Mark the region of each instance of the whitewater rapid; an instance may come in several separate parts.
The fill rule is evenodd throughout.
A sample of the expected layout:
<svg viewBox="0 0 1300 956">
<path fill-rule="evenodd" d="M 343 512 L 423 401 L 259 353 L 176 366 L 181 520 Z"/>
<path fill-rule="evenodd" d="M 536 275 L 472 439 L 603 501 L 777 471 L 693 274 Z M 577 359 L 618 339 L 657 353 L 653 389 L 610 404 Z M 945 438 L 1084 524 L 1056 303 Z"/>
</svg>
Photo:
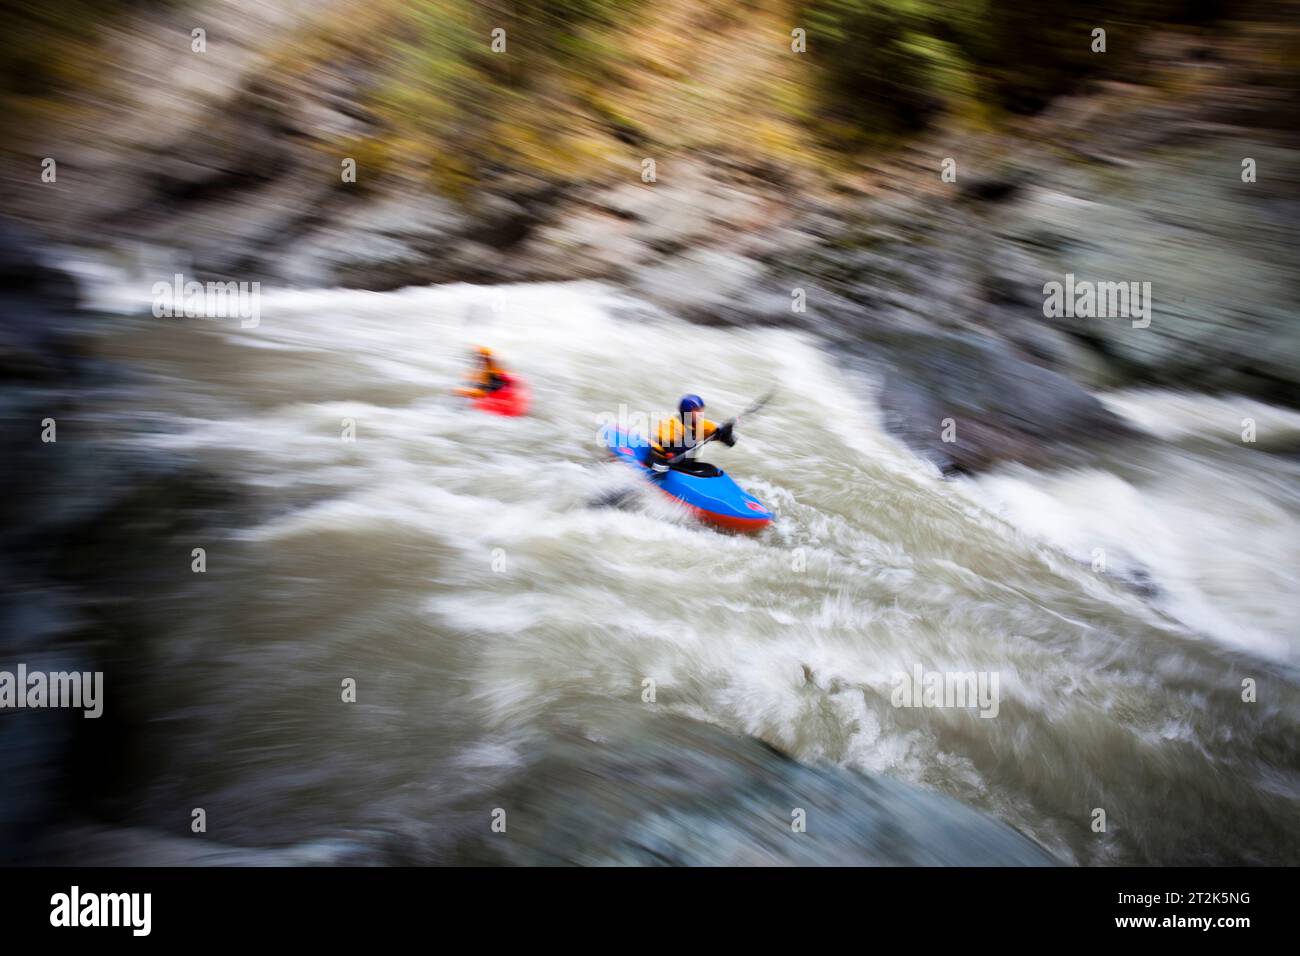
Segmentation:
<svg viewBox="0 0 1300 956">
<path fill-rule="evenodd" d="M 1106 399 L 1151 437 L 1084 470 L 1055 473 L 1012 468 L 950 482 L 883 431 L 871 381 L 849 372 L 813 336 L 782 329 L 735 330 L 688 325 L 598 284 L 499 287 L 448 286 L 377 293 L 337 290 L 264 292 L 257 329 L 226 320 L 123 318 L 99 345 L 136 376 L 110 418 L 126 441 L 190 458 L 225 478 L 247 503 L 248 520 L 204 541 L 209 572 L 158 666 L 184 682 L 185 739 L 155 791 L 159 803 L 191 790 L 217 795 L 237 842 L 267 845 L 373 828 L 398 833 L 436 859 L 457 806 L 510 773 L 557 720 L 600 738 L 606 703 L 656 708 L 755 736 L 804 762 L 829 761 L 944 792 L 1015 826 L 1069 863 L 1293 860 L 1300 841 L 1296 617 L 1300 607 L 1300 500 L 1297 457 L 1236 441 L 1240 418 L 1254 416 L 1277 447 L 1300 433 L 1300 415 L 1236 400 L 1145 392 Z M 664 413 L 683 392 L 701 393 L 719 420 L 775 387 L 776 399 L 739 429 L 737 446 L 706 455 L 777 513 L 773 527 L 753 538 L 704 529 L 600 452 L 598 426 L 621 415 Z M 533 387 L 533 414 L 520 420 L 478 415 L 452 396 L 474 344 L 488 344 Z M 896 678 L 915 669 L 997 673 L 1002 703 L 995 719 L 966 710 L 893 707 Z M 339 715 L 337 686 L 353 676 L 366 709 Z M 120 289 L 102 303 L 124 312 L 144 304 Z M 1105 833 L 1090 828 L 1098 806 L 1114 821 Z M 1255 703 L 1242 702 L 1243 679 L 1259 687 Z"/>
</svg>

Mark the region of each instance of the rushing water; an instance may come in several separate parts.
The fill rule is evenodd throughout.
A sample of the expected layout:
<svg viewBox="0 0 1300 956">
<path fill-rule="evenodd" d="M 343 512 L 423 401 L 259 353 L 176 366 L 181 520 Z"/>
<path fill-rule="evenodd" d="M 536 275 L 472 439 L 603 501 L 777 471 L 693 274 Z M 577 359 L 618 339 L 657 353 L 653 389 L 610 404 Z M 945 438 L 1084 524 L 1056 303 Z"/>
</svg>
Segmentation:
<svg viewBox="0 0 1300 956">
<path fill-rule="evenodd" d="M 1109 400 L 1152 436 L 1068 474 L 1007 469 L 973 480 L 946 481 L 882 431 L 870 382 L 851 376 L 814 339 L 788 331 L 702 328 L 660 316 L 593 285 L 266 293 L 256 329 L 228 320 L 129 319 L 100 346 L 136 375 L 126 397 L 102 413 L 128 443 L 192 456 L 241 493 L 249 519 L 201 541 L 209 568 L 198 591 L 175 599 L 166 639 L 155 653 L 161 758 L 134 818 L 142 826 L 190 805 L 207 807 L 214 837 L 234 845 L 276 846 L 346 834 L 398 839 L 413 859 L 439 860 L 477 799 L 520 768 L 558 720 L 600 740 L 611 713 L 649 707 L 754 736 L 804 762 L 833 762 L 944 793 L 1017 827 L 1068 863 L 1294 861 L 1300 851 L 1300 707 L 1295 630 L 1300 590 L 1300 461 L 1275 451 L 1300 434 L 1300 416 L 1233 399 L 1135 393 Z M 775 386 L 777 398 L 738 430 L 739 444 L 707 455 L 777 513 L 775 525 L 755 538 L 703 528 L 599 452 L 599 420 L 666 410 L 683 391 L 701 392 L 721 419 Z M 477 414 L 449 394 L 474 343 L 490 343 L 534 388 L 534 414 L 514 420 Z M 997 674 L 999 712 L 892 706 L 896 674 L 930 670 Z M 1259 443 L 1240 442 L 1244 416 L 1258 419 Z M 356 678 L 358 704 L 340 703 L 340 681 Z M 1244 703 L 1242 680 L 1253 679 L 1258 700 Z M 656 703 L 642 703 L 644 680 L 655 681 Z M 1095 807 L 1106 810 L 1106 832 L 1093 831 Z"/>
</svg>

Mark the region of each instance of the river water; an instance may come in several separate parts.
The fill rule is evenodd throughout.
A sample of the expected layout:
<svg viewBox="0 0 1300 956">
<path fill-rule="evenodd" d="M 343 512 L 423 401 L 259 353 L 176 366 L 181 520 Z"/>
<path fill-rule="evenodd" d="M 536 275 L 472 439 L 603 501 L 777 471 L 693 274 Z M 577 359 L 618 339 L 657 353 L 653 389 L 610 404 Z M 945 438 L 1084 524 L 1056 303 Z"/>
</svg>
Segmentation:
<svg viewBox="0 0 1300 956">
<path fill-rule="evenodd" d="M 161 758 L 133 816 L 143 826 L 184 806 L 206 806 L 215 837 L 235 846 L 282 846 L 345 833 L 400 841 L 412 860 L 441 860 L 478 799 L 515 773 L 558 721 L 600 741 L 612 713 L 649 708 L 758 738 L 801 762 L 837 764 L 947 795 L 1017 828 L 1067 863 L 1294 862 L 1300 852 L 1300 482 L 1300 415 L 1233 398 L 1134 392 L 1106 398 L 1149 436 L 1099 457 L 1091 469 L 1049 474 L 1016 467 L 949 482 L 882 431 L 873 382 L 848 371 L 813 338 L 790 330 L 704 328 L 670 319 L 598 285 L 564 285 L 353 291 L 267 291 L 256 329 L 232 320 L 120 318 L 107 325 L 98 349 L 134 376 L 103 417 L 123 444 L 190 457 L 221 477 L 244 502 L 243 517 L 204 536 L 207 570 L 196 590 L 172 600 L 167 638 L 153 656 Z M 732 536 L 702 527 L 599 452 L 600 421 L 666 411 L 682 392 L 700 392 L 720 420 L 774 387 L 774 402 L 739 428 L 737 446 L 707 455 L 778 515 L 761 536 Z M 533 386 L 534 414 L 517 420 L 481 415 L 450 395 L 476 342 L 490 345 Z M 893 706 L 898 674 L 996 674 L 997 716 L 971 709 Z M 1258 442 L 1240 441 L 1242 418 L 1257 420 Z M 343 679 L 356 680 L 357 704 L 340 703 Z"/>
</svg>

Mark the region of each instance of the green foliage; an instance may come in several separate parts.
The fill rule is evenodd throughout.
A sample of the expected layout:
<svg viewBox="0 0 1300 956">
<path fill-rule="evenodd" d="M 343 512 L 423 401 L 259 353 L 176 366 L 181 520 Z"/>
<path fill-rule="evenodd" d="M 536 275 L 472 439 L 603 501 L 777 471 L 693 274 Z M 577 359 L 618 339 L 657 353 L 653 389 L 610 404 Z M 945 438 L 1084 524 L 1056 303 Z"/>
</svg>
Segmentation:
<svg viewBox="0 0 1300 956">
<path fill-rule="evenodd" d="M 96 66 L 93 55 L 104 25 L 124 18 L 134 10 L 147 4 L 125 0 L 14 0 L 6 4 L 4 28 L 0 30 L 0 93 L 5 96 L 42 97 L 75 89 L 94 76 Z M 167 7 L 172 3 L 156 2 L 152 6 Z"/>
<path fill-rule="evenodd" d="M 395 46 L 395 66 L 390 72 L 376 104 L 391 126 L 429 144 L 432 173 L 441 190 L 461 194 L 475 179 L 478 167 L 506 161 L 513 143 L 535 145 L 562 132 L 550 116 L 539 110 L 539 100 L 562 94 L 566 75 L 601 78 L 625 66 L 622 54 L 604 40 L 607 33 L 634 17 L 640 4 L 597 0 L 523 0 L 484 3 L 473 0 L 418 0 L 409 4 L 406 23 Z M 505 52 L 494 52 L 490 44 L 497 27 L 505 30 Z"/>
<path fill-rule="evenodd" d="M 939 110 L 978 104 L 1013 112 L 1033 112 L 1099 69 L 1114 72 L 1134 63 L 1137 44 L 1148 26 L 1162 20 L 1201 17 L 1197 4 L 1172 0 L 1111 0 L 1085 5 L 1062 0 L 812 0 L 802 14 L 809 31 L 809 51 L 817 70 L 826 120 L 834 130 L 847 123 L 863 134 L 904 133 L 923 128 Z M 1107 53 L 1092 52 L 1092 29 L 1099 27 L 1107 30 Z"/>
<path fill-rule="evenodd" d="M 807 9 L 803 21 L 807 23 L 810 54 L 819 71 L 827 113 L 833 121 L 846 122 L 867 133 L 887 133 L 919 129 L 942 104 L 937 94 L 938 78 L 932 74 L 933 63 L 915 53 L 921 42 L 924 19 L 916 15 L 914 3 L 888 4 L 880 0 L 818 0 Z"/>
<path fill-rule="evenodd" d="M 428 173 L 441 191 L 463 195 L 495 167 L 568 176 L 609 162 L 629 145 L 667 149 L 725 140 L 770 158 L 835 166 L 865 147 L 888 147 L 947 113 L 984 122 L 1008 111 L 1034 111 L 1096 70 L 1123 77 L 1146 27 L 1161 20 L 1197 25 L 1224 12 L 1225 0 L 1105 0 L 1085 6 L 1065 0 L 701 0 L 677 5 L 628 0 L 349 0 L 315 22 L 312 32 L 280 46 L 274 75 L 303 79 L 319 65 L 345 61 L 365 63 L 373 82 L 362 95 L 379 122 L 372 142 L 348 142 L 349 156 L 370 149 L 374 165 L 401 175 Z M 7 28 L 0 32 L 0 102 L 14 118 L 57 115 L 60 94 L 84 92 L 103 82 L 97 50 L 110 24 L 127 30 L 132 15 L 185 0 L 10 0 Z M 807 54 L 791 58 L 781 35 L 793 23 L 807 29 Z M 1108 49 L 1104 56 L 1091 51 L 1091 30 L 1106 28 Z M 805 149 L 810 127 L 830 149 Z M 504 53 L 492 49 L 493 30 L 506 30 Z"/>
</svg>

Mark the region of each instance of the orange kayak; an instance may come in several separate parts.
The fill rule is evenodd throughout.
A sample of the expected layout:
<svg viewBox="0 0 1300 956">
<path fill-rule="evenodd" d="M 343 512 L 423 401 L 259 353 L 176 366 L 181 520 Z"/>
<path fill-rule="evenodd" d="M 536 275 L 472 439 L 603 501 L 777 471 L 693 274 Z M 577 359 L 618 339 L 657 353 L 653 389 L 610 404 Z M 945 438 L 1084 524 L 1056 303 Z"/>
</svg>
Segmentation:
<svg viewBox="0 0 1300 956">
<path fill-rule="evenodd" d="M 530 393 L 525 383 L 519 378 L 513 375 L 503 375 L 507 383 L 500 388 L 472 399 L 474 407 L 492 414 L 515 417 L 524 415 L 528 412 L 531 402 Z"/>
</svg>

